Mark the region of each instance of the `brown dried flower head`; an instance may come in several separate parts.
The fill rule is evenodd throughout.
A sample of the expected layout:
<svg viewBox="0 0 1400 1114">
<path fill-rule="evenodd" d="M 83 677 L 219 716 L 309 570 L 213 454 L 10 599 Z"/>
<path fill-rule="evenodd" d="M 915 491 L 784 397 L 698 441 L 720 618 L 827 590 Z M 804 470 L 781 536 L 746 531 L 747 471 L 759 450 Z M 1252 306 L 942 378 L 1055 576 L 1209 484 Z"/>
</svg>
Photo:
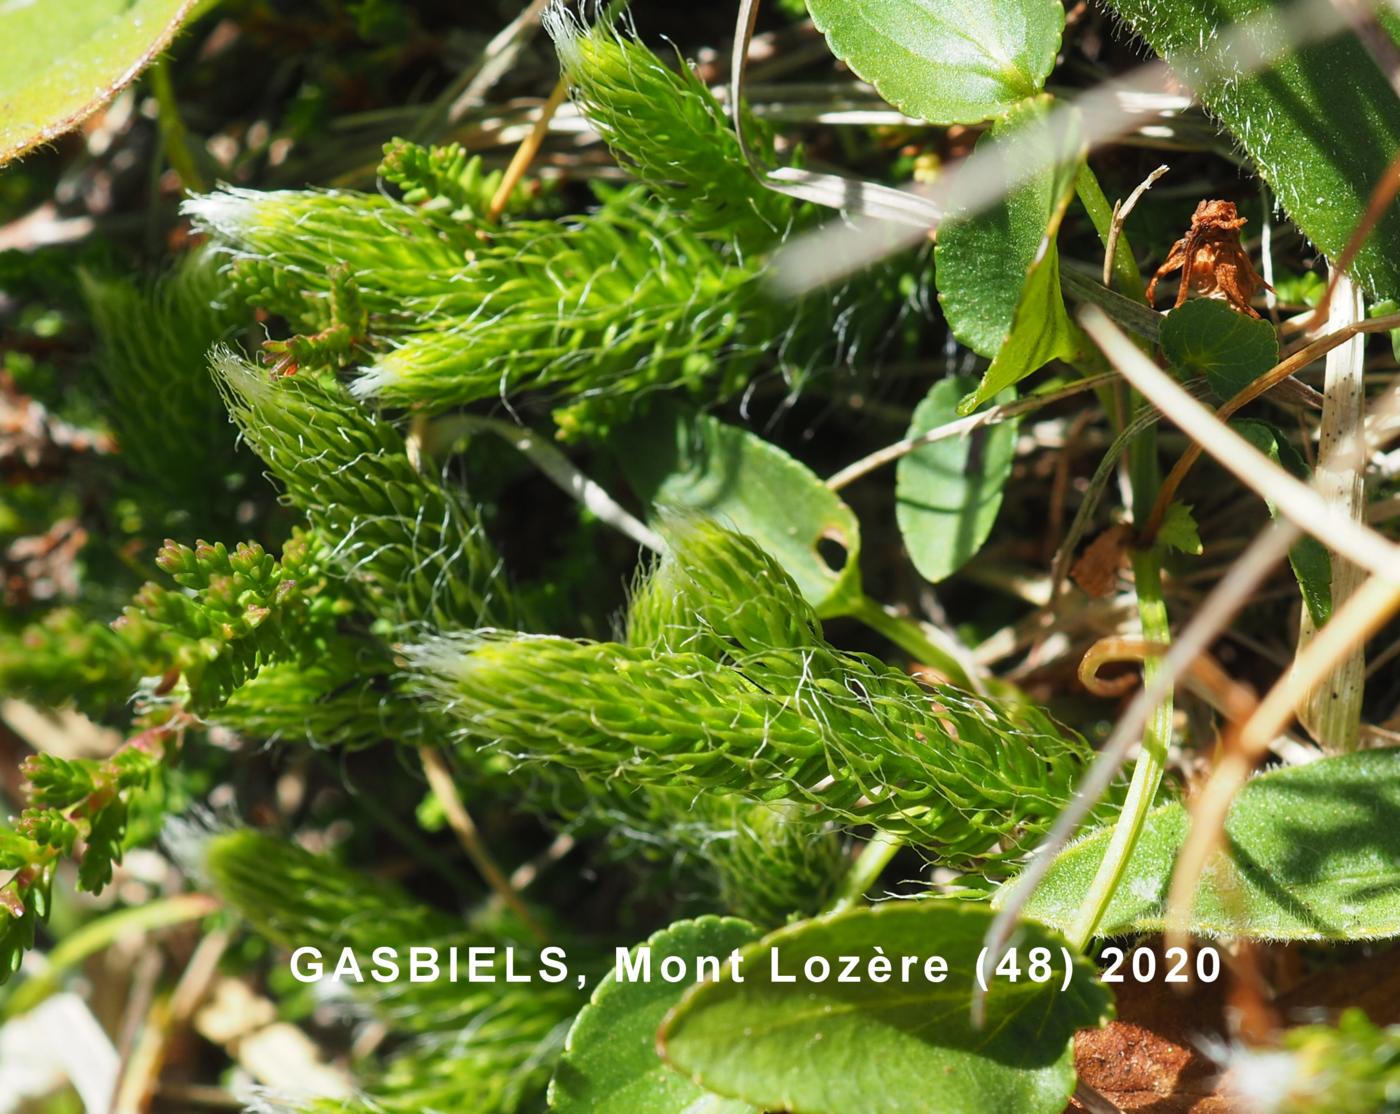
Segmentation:
<svg viewBox="0 0 1400 1114">
<path fill-rule="evenodd" d="M 1241 243 L 1240 231 L 1248 220 L 1239 216 L 1235 203 L 1223 200 L 1203 200 L 1196 207 L 1188 233 L 1174 244 L 1166 259 L 1154 275 L 1147 289 L 1148 302 L 1155 306 L 1155 290 L 1158 281 L 1178 270 L 1183 274 L 1174 306 L 1182 305 L 1190 292 L 1224 299 L 1234 309 L 1254 317 L 1260 316 L 1250 304 L 1255 294 L 1267 285 L 1255 270 Z"/>
</svg>

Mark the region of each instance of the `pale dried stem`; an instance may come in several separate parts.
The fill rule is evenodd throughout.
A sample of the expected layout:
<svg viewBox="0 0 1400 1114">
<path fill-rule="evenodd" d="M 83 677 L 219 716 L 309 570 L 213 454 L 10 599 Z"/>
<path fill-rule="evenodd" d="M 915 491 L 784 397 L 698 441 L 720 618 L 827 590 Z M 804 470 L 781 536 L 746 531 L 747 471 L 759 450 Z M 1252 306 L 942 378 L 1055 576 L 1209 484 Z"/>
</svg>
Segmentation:
<svg viewBox="0 0 1400 1114">
<path fill-rule="evenodd" d="M 1177 682 L 1229 624 L 1286 555 L 1302 532 L 1290 522 L 1276 520 L 1264 530 L 1231 566 L 1188 623 L 1176 636 L 1169 651 L 1160 661 L 1156 676 L 1135 694 L 1070 801 L 1022 874 L 1012 884 L 984 940 L 991 954 L 999 958 L 1010 939 L 1024 907 L 1062 849 L 1067 845 L 1126 763 L 1151 714 L 1172 691 Z"/>
<path fill-rule="evenodd" d="M 1246 404 L 1268 392 L 1314 361 L 1360 335 L 1400 328 L 1400 312 L 1370 319 L 1353 321 L 1311 342 L 1303 348 L 1288 356 L 1222 405 L 1214 414 L 1222 424 Z M 1177 491 L 1203 450 L 1201 442 L 1194 442 L 1181 456 L 1161 486 L 1156 502 L 1142 532 L 1141 539 L 1145 545 L 1154 538 Z"/>
<path fill-rule="evenodd" d="M 1221 832 L 1230 800 L 1274 739 L 1294 717 L 1295 694 L 1300 687 L 1315 685 L 1340 661 L 1362 644 L 1400 607 L 1400 547 L 1333 507 L 1315 490 L 1301 483 L 1252 447 L 1198 403 L 1138 351 L 1102 312 L 1087 306 L 1080 321 L 1109 358 L 1143 395 L 1252 489 L 1276 506 L 1280 513 L 1374 575 L 1333 617 L 1297 659 L 1291 674 L 1279 680 L 1226 745 L 1221 762 L 1194 803 L 1192 827 L 1174 872 L 1168 908 L 1168 924 L 1173 938 L 1181 937 L 1200 873 Z M 1393 390 L 1376 409 L 1372 428 L 1385 428 L 1400 402 L 1400 394 Z"/>
<path fill-rule="evenodd" d="M 551 0 L 531 0 L 530 4 L 488 43 L 469 83 L 453 101 L 447 113 L 448 123 L 455 123 L 462 118 L 470 107 L 481 102 L 489 91 L 511 67 L 539 28 L 542 14 Z"/>
<path fill-rule="evenodd" d="M 490 203 L 487 216 L 492 223 L 498 221 L 504 212 L 515 189 L 527 172 L 549 132 L 550 123 L 554 115 L 567 96 L 567 83 L 561 78 L 556 84 L 540 113 L 530 133 L 521 143 L 506 170 L 502 181 Z"/>
<path fill-rule="evenodd" d="M 1400 564 L 1393 568 L 1390 577 L 1372 576 L 1329 621 L 1296 659 L 1291 673 L 1279 680 L 1240 727 L 1229 735 L 1209 780 L 1191 803 L 1191 828 L 1173 871 L 1166 916 L 1168 945 L 1180 945 L 1189 934 L 1189 915 L 1201 874 L 1222 833 L 1230 803 L 1272 743 L 1294 718 L 1297 688 L 1318 684 L 1337 664 L 1366 642 L 1400 609 Z"/>
<path fill-rule="evenodd" d="M 1314 472 L 1314 485 L 1326 500 L 1355 521 L 1365 520 L 1365 461 L 1363 423 L 1365 340 L 1360 334 L 1327 354 L 1323 412 L 1320 426 L 1318 459 Z M 1337 753 L 1355 749 L 1359 738 L 1365 677 L 1364 647 L 1358 644 L 1317 686 L 1300 687 L 1297 708 L 1298 719 L 1326 751 Z M 1334 332 L 1365 318 L 1365 305 L 1359 289 L 1338 270 L 1332 278 L 1337 287 L 1329 322 Z M 1362 579 L 1361 569 L 1336 551 L 1331 553 L 1331 608 L 1339 609 L 1354 592 Z M 1302 608 L 1297 654 L 1302 655 L 1317 633 L 1310 609 Z"/>
</svg>

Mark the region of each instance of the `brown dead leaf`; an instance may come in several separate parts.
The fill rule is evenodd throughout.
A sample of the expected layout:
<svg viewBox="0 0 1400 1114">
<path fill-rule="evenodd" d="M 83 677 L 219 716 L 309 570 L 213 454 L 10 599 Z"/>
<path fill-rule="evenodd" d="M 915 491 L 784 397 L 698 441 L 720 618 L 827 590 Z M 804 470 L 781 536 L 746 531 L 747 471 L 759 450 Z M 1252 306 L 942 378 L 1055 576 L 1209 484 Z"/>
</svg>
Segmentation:
<svg viewBox="0 0 1400 1114">
<path fill-rule="evenodd" d="M 80 589 L 76 559 L 88 540 L 88 533 L 75 518 L 63 518 L 54 523 L 45 534 L 15 539 L 6 549 L 0 567 L 3 574 L 3 598 L 6 605 L 12 607 L 23 606 L 32 602 L 76 597 Z"/>
<path fill-rule="evenodd" d="M 109 435 L 79 428 L 50 415 L 43 405 L 19 391 L 10 376 L 0 373 L 0 475 L 9 480 L 44 478 L 52 475 L 67 456 L 86 453 L 106 454 L 115 451 L 115 443 Z"/>
<path fill-rule="evenodd" d="M 1091 598 L 1102 598 L 1110 594 L 1115 587 L 1118 571 L 1126 564 L 1128 546 L 1132 531 L 1126 524 L 1117 524 L 1098 535 L 1074 564 L 1070 572 L 1071 577 Z"/>
<path fill-rule="evenodd" d="M 1247 1114 L 1244 1108 L 1217 1093 L 1218 1065 L 1202 1052 L 1203 1043 L 1223 1039 L 1226 1032 L 1224 984 L 1193 985 L 1187 995 L 1161 984 L 1142 985 L 1129 982 L 1115 988 L 1118 1018 L 1103 1029 L 1082 1031 L 1075 1036 L 1075 1064 L 1080 1080 L 1126 1111 L 1138 1111 L 1153 1114 Z M 1068 1109 L 1079 1114 L 1085 1109 L 1073 1102 Z"/>
</svg>

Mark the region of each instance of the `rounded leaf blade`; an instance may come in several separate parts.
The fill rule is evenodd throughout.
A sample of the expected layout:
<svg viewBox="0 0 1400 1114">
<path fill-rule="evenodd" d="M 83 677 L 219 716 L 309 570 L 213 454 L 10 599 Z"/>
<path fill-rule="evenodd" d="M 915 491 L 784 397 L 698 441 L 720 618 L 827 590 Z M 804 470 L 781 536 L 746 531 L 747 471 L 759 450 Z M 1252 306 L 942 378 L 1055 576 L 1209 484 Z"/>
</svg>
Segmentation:
<svg viewBox="0 0 1400 1114">
<path fill-rule="evenodd" d="M 192 0 L 35 0 L 29 4 L 0 4 L 0 161 L 0 165 L 74 128 L 131 81 L 164 49 L 194 6 Z"/>
<path fill-rule="evenodd" d="M 905 112 L 937 124 L 974 123 L 996 116 L 1025 98 L 1039 92 L 1054 65 L 1064 24 L 1064 11 L 1058 0 L 988 0 L 974 5 L 955 0 L 807 0 L 815 25 L 826 35 L 829 46 L 860 77 L 874 85 L 888 102 Z"/>
<path fill-rule="evenodd" d="M 913 564 L 927 580 L 937 583 L 955 572 L 980 550 L 995 523 L 1014 458 L 1018 422 L 1014 419 L 922 446 L 900 459 L 896 471 L 896 514 L 899 528 Z M 958 418 L 960 400 L 977 385 L 974 378 L 953 376 L 937 382 L 915 411 L 906 438 L 915 438 Z M 998 403 L 1012 401 L 1015 392 L 1008 389 L 998 397 Z"/>
<path fill-rule="evenodd" d="M 726 976 L 691 989 L 661 1029 L 662 1052 L 673 1065 L 712 1090 L 744 1099 L 760 1108 L 805 1114 L 981 1114 L 989 1110 L 1059 1114 L 1075 1085 L 1071 1038 L 1077 1028 L 1101 1024 L 1111 1012 L 1111 997 L 1086 959 L 1074 957 L 1070 984 L 992 981 L 985 1027 L 973 1029 L 969 1012 L 977 960 L 993 913 L 984 905 L 932 899 L 888 904 L 824 917 L 784 928 L 741 950 L 742 983 Z M 878 954 L 901 970 L 904 956 L 918 957 L 909 981 L 838 983 L 833 974 L 843 955 L 858 955 L 862 969 Z M 1062 937 L 1037 925 L 1025 924 L 1017 941 L 1020 948 L 1047 947 L 1063 973 Z M 833 977 L 824 983 L 774 981 L 773 955 L 777 953 L 779 976 L 801 971 L 808 959 L 823 958 L 832 964 Z M 923 961 L 942 956 L 948 968 L 943 982 L 927 979 Z"/>
</svg>

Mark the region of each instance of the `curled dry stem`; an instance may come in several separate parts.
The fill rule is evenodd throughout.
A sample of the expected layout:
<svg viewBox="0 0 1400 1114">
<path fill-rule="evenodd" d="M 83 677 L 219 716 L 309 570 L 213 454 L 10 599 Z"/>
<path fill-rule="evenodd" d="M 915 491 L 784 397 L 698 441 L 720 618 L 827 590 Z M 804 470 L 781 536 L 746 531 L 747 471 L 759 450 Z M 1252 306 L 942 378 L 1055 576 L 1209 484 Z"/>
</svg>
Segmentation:
<svg viewBox="0 0 1400 1114">
<path fill-rule="evenodd" d="M 1170 645 L 1142 639 L 1113 636 L 1100 639 L 1091 646 L 1082 659 L 1078 671 L 1079 680 L 1091 694 L 1108 697 L 1118 696 L 1130 691 L 1137 682 L 1137 676 L 1130 674 L 1105 679 L 1098 675 L 1105 665 L 1126 662 L 1145 662 L 1150 658 L 1160 658 L 1167 654 Z M 1248 686 L 1234 680 L 1211 655 L 1202 652 L 1188 664 L 1182 676 L 1216 709 L 1231 719 L 1239 718 L 1249 713 L 1258 701 Z"/>
</svg>

